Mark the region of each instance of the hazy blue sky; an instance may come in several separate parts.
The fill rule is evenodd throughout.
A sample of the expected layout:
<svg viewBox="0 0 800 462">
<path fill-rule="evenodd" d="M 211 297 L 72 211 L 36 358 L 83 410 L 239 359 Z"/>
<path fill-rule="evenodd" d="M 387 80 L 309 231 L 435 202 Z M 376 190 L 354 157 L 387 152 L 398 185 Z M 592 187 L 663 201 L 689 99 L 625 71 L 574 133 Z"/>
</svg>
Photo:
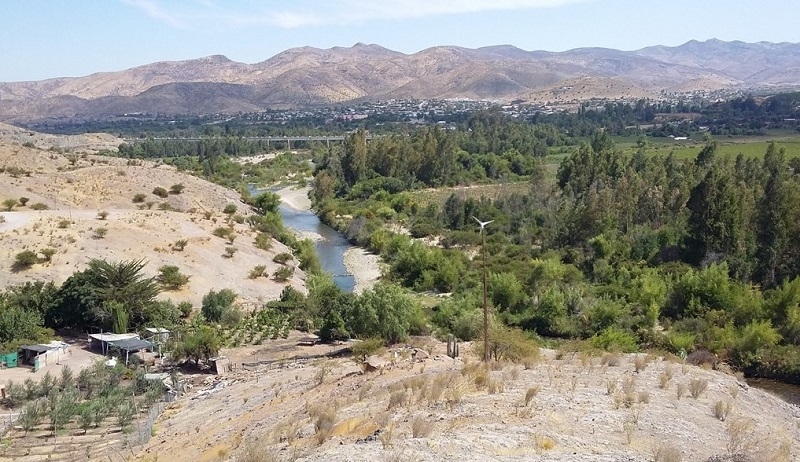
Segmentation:
<svg viewBox="0 0 800 462">
<path fill-rule="evenodd" d="M 352 45 L 357 42 L 374 43 L 409 54 L 435 45 L 456 45 L 470 48 L 508 43 L 526 50 L 562 51 L 571 48 L 596 46 L 630 50 L 658 44 L 674 46 L 692 39 L 718 38 L 723 40 L 800 42 L 800 0 L 353 0 L 295 0 L 291 1 L 251 0 L 5 0 L 0 11 L 0 81 L 35 80 L 119 70 L 156 61 L 190 59 L 219 53 L 246 64 L 262 61 L 288 48 L 307 45 L 323 48 Z"/>
</svg>

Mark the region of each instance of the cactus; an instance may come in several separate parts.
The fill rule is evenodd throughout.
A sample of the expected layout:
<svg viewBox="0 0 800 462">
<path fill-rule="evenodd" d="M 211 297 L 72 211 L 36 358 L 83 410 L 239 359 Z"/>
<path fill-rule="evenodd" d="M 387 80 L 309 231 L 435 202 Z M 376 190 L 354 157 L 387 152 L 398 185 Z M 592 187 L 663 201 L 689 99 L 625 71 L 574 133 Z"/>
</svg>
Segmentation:
<svg viewBox="0 0 800 462">
<path fill-rule="evenodd" d="M 452 335 L 448 335 L 447 344 L 447 355 L 455 360 L 459 355 L 459 348 L 457 339 Z"/>
</svg>

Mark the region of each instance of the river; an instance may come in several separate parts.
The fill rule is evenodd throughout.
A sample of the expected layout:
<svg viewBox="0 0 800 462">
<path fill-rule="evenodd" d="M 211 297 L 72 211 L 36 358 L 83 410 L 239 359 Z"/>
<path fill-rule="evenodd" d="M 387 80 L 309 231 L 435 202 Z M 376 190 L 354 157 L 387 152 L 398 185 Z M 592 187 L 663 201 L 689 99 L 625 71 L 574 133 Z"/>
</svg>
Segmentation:
<svg viewBox="0 0 800 462">
<path fill-rule="evenodd" d="M 324 223 L 310 210 L 297 210 L 283 203 L 278 208 L 286 227 L 293 230 L 310 232 L 320 235 L 323 239 L 316 240 L 315 245 L 323 270 L 332 275 L 337 286 L 346 292 L 352 292 L 355 287 L 355 277 L 349 273 L 344 263 L 344 255 L 347 250 L 354 247 L 346 240 L 344 236 Z"/>
<path fill-rule="evenodd" d="M 752 378 L 754 379 L 747 379 L 748 385 L 767 391 L 779 397 L 785 401 L 796 406 L 800 406 L 800 386 L 768 379 Z"/>
<path fill-rule="evenodd" d="M 315 247 L 320 259 L 321 266 L 325 272 L 331 274 L 336 285 L 345 292 L 353 292 L 356 282 L 354 277 L 345 266 L 344 259 L 345 252 L 354 248 L 341 234 L 329 226 L 321 222 L 319 218 L 310 210 L 301 210 L 292 207 L 284 202 L 280 203 L 279 212 L 286 227 L 292 230 L 313 233 L 322 237 L 315 242 Z M 251 183 L 248 190 L 252 196 L 264 191 L 277 192 L 278 188 L 262 189 L 256 189 Z"/>
</svg>

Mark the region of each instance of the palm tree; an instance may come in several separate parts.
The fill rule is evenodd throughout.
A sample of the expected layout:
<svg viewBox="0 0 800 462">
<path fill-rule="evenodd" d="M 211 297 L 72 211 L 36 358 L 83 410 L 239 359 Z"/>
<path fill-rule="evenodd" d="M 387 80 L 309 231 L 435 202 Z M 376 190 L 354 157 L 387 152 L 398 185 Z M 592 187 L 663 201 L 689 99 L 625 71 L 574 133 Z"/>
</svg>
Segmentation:
<svg viewBox="0 0 800 462">
<path fill-rule="evenodd" d="M 94 275 L 93 284 L 95 293 L 106 304 L 111 302 L 123 305 L 129 320 L 136 322 L 142 319 L 145 307 L 153 303 L 160 290 L 158 283 L 154 278 L 143 276 L 142 269 L 148 264 L 142 259 L 111 263 L 100 259 L 94 259 L 89 262 L 89 269 Z"/>
</svg>

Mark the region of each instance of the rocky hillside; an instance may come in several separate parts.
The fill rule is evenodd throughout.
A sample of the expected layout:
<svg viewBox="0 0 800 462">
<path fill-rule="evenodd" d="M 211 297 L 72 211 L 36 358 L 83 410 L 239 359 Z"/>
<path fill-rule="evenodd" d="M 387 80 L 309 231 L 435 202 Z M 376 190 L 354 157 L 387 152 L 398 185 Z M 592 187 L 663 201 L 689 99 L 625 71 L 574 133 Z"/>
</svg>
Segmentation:
<svg viewBox="0 0 800 462">
<path fill-rule="evenodd" d="M 691 41 L 678 47 L 650 47 L 635 51 L 585 48 L 556 53 L 522 50 L 509 45 L 470 49 L 449 46 L 432 48 L 408 55 L 373 45 L 358 44 L 349 48 L 336 47 L 324 50 L 310 47 L 290 49 L 262 62 L 251 64 L 236 63 L 221 55 L 176 62 L 159 62 L 117 72 L 104 72 L 77 78 L 60 78 L 37 82 L 0 83 L 0 121 L 26 121 L 65 117 L 76 118 L 105 117 L 136 112 L 186 114 L 258 111 L 270 107 L 327 104 L 367 99 L 409 98 L 426 99 L 462 98 L 498 100 L 526 99 L 546 101 L 566 97 L 580 100 L 595 97 L 648 97 L 667 92 L 764 87 L 791 87 L 800 85 L 800 44 L 759 42 L 754 44 L 711 40 L 704 42 Z"/>
<path fill-rule="evenodd" d="M 153 439 L 137 454 L 137 460 L 153 460 L 156 455 L 178 461 L 422 461 L 658 461 L 791 461 L 800 458 L 799 409 L 728 374 L 647 355 L 594 355 L 544 350 L 540 359 L 523 364 L 499 363 L 486 370 L 472 355 L 454 360 L 445 355 L 445 345 L 431 338 L 416 338 L 408 346 L 399 346 L 369 361 L 378 368 L 367 373 L 349 358 L 292 360 L 293 355 L 321 355 L 337 348 L 329 346 L 297 347 L 297 337 L 227 354 L 252 366 L 221 377 L 205 378 L 156 422 Z M 271 366 L 259 365 L 255 360 L 282 359 Z M 471 347 L 463 344 L 462 351 L 470 352 Z"/>
<path fill-rule="evenodd" d="M 18 204 L 0 212 L 0 278 L 4 285 L 34 280 L 51 280 L 59 284 L 76 271 L 82 270 L 93 257 L 114 261 L 144 258 L 148 263 L 144 271 L 154 276 L 161 265 L 175 265 L 191 279 L 182 290 L 161 293 L 163 297 L 179 302 L 189 301 L 199 308 L 202 296 L 213 289 L 231 288 L 240 295 L 240 301 L 257 303 L 277 298 L 285 285 L 264 278 L 248 279 L 249 270 L 258 265 L 265 265 L 270 275 L 279 265 L 271 260 L 274 254 L 289 250 L 276 240 L 269 251 L 259 250 L 254 243 L 254 236 L 245 224 L 227 223 L 228 217 L 222 211 L 227 204 L 235 204 L 242 215 L 250 213 L 237 193 L 176 170 L 172 167 L 146 162 L 130 163 L 125 159 L 94 155 L 95 150 L 118 146 L 121 140 L 108 135 L 78 135 L 70 137 L 40 134 L 0 125 L 0 202 L 15 198 Z M 19 271 L 13 269 L 16 254 L 24 250 L 42 251 L 47 248 L 57 251 L 50 260 Z M 220 226 L 232 226 L 235 231 L 234 245 L 211 233 Z M 182 192 L 161 197 L 152 192 L 158 187 L 168 190 L 177 183 L 184 186 Z M 303 272 L 298 271 L 289 283 L 302 290 Z M 180 251 L 173 244 L 181 239 L 188 242 Z M 227 257 L 226 250 L 230 245 L 237 249 L 233 257 Z M 134 202 L 133 197 L 142 194 L 141 201 Z M 97 229 L 105 229 L 102 237 Z M 27 198 L 23 206 L 20 198 Z"/>
</svg>

